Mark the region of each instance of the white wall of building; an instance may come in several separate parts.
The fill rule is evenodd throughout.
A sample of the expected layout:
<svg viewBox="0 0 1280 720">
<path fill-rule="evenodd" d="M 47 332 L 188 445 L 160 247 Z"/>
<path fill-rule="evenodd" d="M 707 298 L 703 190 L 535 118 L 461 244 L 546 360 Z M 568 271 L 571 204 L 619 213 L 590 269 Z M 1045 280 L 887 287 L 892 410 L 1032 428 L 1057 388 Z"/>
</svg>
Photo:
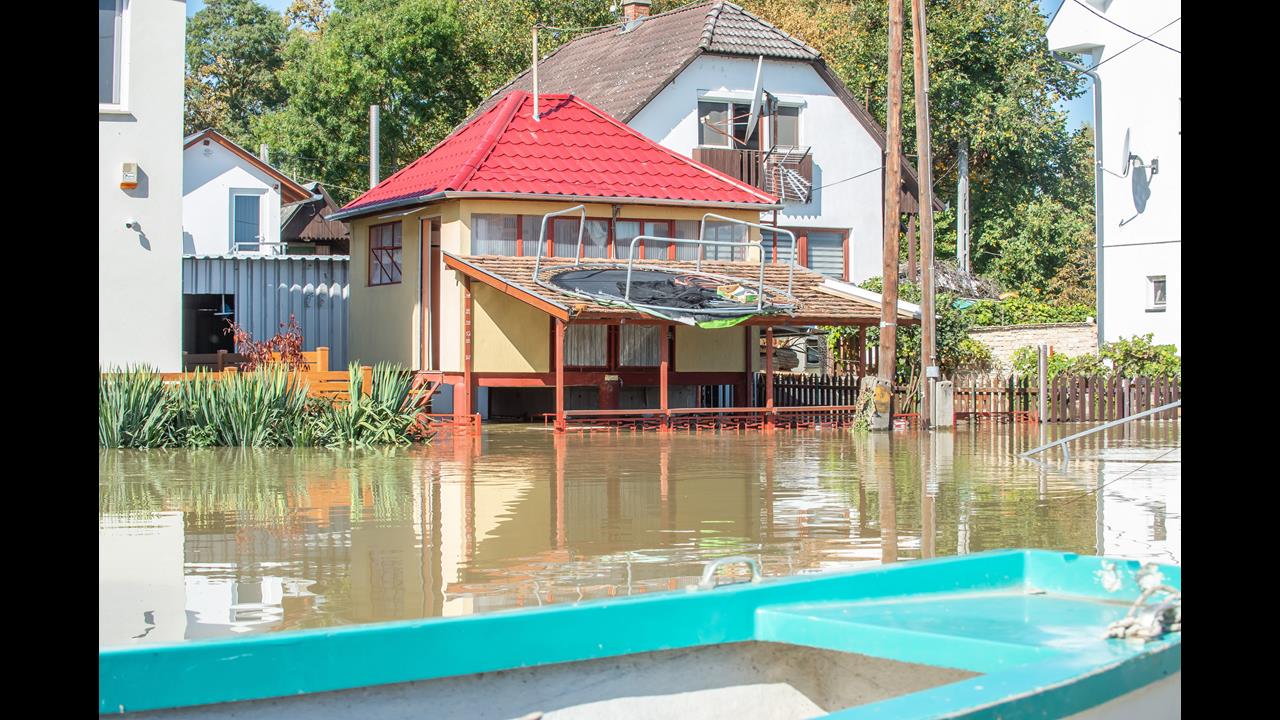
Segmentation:
<svg viewBox="0 0 1280 720">
<path fill-rule="evenodd" d="M 1103 332 L 1106 341 L 1153 332 L 1156 342 L 1181 345 L 1181 56 L 1126 32 L 1069 0 L 1065 1 L 1046 32 L 1050 48 L 1058 52 L 1084 54 L 1086 66 L 1106 61 L 1096 70 L 1101 79 L 1102 120 L 1101 155 L 1106 170 L 1122 175 L 1125 169 L 1123 148 L 1126 131 L 1130 139 L 1130 152 L 1149 162 L 1158 157 L 1160 170 L 1153 177 L 1134 167 L 1125 179 L 1104 172 Z M 1172 48 L 1181 49 L 1181 21 L 1155 31 L 1181 15 L 1180 0 L 1159 3 L 1139 0 L 1088 0 L 1089 7 L 1115 23 L 1148 36 Z M 1168 302 L 1162 312 L 1151 308 L 1148 277 L 1165 276 Z M 1149 196 L 1141 203 L 1145 180 Z"/>
<path fill-rule="evenodd" d="M 182 204 L 181 196 L 182 158 L 183 69 L 185 3 L 181 0 L 127 0 L 124 16 L 120 104 L 99 109 L 99 361 L 104 367 L 143 362 L 164 371 L 181 370 L 181 296 Z M 128 191 L 120 188 L 123 163 L 137 163 L 139 186 Z M 139 230 L 126 229 L 128 219 L 137 221 Z"/>
<path fill-rule="evenodd" d="M 236 251 L 232 244 L 232 197 L 237 194 L 256 194 L 260 196 L 260 226 L 263 242 L 274 243 L 280 241 L 280 217 L 281 195 L 278 181 L 214 140 L 202 140 L 183 150 L 183 254 L 208 255 L 221 255 Z M 281 246 L 261 245 L 258 252 L 276 255 Z"/>
<path fill-rule="evenodd" d="M 779 213 L 779 224 L 786 227 L 850 229 L 849 276 L 854 283 L 882 274 L 882 200 L 881 147 L 808 63 L 765 60 L 761 85 L 785 104 L 800 103 L 800 145 L 812 147 L 815 188 L 868 171 L 872 172 L 832 187 L 817 190 L 808 204 L 791 204 Z M 691 157 L 699 138 L 698 99 L 725 99 L 751 102 L 757 64 L 754 59 L 704 55 L 695 60 L 629 122 L 630 126 L 663 145 Z"/>
</svg>

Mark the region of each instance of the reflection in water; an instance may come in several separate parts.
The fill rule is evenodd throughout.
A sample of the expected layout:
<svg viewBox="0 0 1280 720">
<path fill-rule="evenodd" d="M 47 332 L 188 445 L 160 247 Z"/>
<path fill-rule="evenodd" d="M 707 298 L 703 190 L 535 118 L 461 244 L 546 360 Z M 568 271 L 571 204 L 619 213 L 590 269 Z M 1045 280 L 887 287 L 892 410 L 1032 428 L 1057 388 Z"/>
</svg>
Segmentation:
<svg viewBox="0 0 1280 720">
<path fill-rule="evenodd" d="M 313 450 L 100 451 L 99 573 L 100 645 L 147 643 L 422 617 L 445 616 L 679 588 L 695 581 L 707 559 L 732 554 L 756 555 L 767 575 L 785 575 L 1023 546 L 1178 562 L 1180 558 L 1180 424 L 1166 422 L 1127 426 L 1076 443 L 1066 468 L 1052 455 L 1045 466 L 1015 459 L 1016 453 L 1080 427 L 996 427 L 945 433 L 855 434 L 835 431 L 703 434 L 554 435 L 537 426 L 494 427 L 480 437 L 443 438 L 434 446 L 337 452 Z"/>
</svg>

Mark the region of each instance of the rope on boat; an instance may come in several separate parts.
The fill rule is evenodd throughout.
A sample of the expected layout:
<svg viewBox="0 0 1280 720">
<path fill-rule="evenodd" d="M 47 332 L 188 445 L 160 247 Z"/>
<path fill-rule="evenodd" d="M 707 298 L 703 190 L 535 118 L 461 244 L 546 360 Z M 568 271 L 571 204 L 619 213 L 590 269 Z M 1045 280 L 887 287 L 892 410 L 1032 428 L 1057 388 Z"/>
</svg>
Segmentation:
<svg viewBox="0 0 1280 720">
<path fill-rule="evenodd" d="M 1131 607 L 1124 618 L 1109 625 L 1105 638 L 1139 639 L 1145 642 L 1158 639 L 1168 632 L 1181 632 L 1181 592 L 1167 585 L 1155 585 L 1144 590 Z M 1157 604 L 1147 605 L 1147 600 L 1158 591 L 1164 593 L 1168 596 Z"/>
</svg>

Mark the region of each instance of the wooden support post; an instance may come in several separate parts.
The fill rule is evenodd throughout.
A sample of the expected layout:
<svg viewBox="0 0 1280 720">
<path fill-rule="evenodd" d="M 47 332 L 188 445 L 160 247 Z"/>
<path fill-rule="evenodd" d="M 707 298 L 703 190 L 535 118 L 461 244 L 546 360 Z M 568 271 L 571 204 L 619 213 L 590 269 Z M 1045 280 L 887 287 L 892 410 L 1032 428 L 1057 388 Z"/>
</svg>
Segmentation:
<svg viewBox="0 0 1280 720">
<path fill-rule="evenodd" d="M 463 308 L 464 336 L 463 381 L 460 388 L 455 386 L 454 411 L 455 424 L 462 425 L 469 423 L 474 412 L 474 392 L 473 361 L 474 339 L 473 310 L 473 297 L 469 278 L 463 277 L 463 291 L 464 299 Z"/>
<path fill-rule="evenodd" d="M 922 374 L 921 405 L 922 429 L 933 424 L 934 386 L 938 378 L 930 377 L 929 368 L 936 366 L 936 334 L 934 236 L 931 142 L 931 133 L 928 96 L 929 82 L 927 28 L 924 0 L 912 0 L 913 22 L 914 79 L 917 120 L 917 147 L 920 155 L 918 172 L 919 186 L 918 206 L 921 224 L 920 250 L 922 303 L 921 356 Z"/>
<path fill-rule="evenodd" d="M 901 131 L 903 30 L 903 0 L 889 0 L 889 38 L 886 161 L 884 200 L 882 259 L 882 278 L 883 288 L 879 346 L 878 377 L 892 384 L 896 371 L 896 344 L 898 285 L 898 266 L 902 181 L 901 158 L 902 150 Z"/>
<path fill-rule="evenodd" d="M 766 415 L 766 427 L 773 427 L 774 389 L 774 377 L 773 373 L 774 357 L 774 340 L 773 325 L 766 326 L 765 359 L 765 406 L 768 411 Z"/>
<path fill-rule="evenodd" d="M 916 215 L 910 215 L 908 219 L 907 248 L 908 263 L 907 268 L 907 276 L 909 282 L 918 282 L 916 244 Z"/>
<path fill-rule="evenodd" d="M 670 421 L 669 414 L 669 388 L 670 342 L 671 326 L 662 324 L 659 352 L 659 388 L 661 417 L 661 429 L 665 430 L 669 428 Z"/>
<path fill-rule="evenodd" d="M 554 428 L 555 432 L 562 432 L 566 430 L 565 407 L 565 339 L 567 323 L 556 318 L 555 325 L 555 423 Z"/>
<path fill-rule="evenodd" d="M 753 343 L 753 329 L 748 326 L 742 326 L 744 330 L 744 378 L 742 383 L 743 393 L 740 398 L 736 398 L 735 404 L 739 407 L 753 407 L 754 403 L 751 398 L 751 389 L 754 383 L 754 361 L 752 353 L 753 344 L 758 354 L 759 342 Z"/>
</svg>

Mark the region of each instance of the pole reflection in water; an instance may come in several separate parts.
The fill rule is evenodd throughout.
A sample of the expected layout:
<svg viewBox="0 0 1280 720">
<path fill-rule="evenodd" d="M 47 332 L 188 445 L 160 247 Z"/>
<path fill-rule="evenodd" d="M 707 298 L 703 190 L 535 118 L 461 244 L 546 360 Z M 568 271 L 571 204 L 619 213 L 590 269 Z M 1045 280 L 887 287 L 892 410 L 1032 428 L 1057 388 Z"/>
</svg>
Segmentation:
<svg viewBox="0 0 1280 720">
<path fill-rule="evenodd" d="M 759 557 L 766 574 L 811 573 L 1023 545 L 1092 554 L 1100 547 L 1127 556 L 1177 563 L 1180 552 L 1180 429 L 1175 422 L 1115 430 L 1106 440 L 1074 448 L 1067 468 L 1016 460 L 1017 451 L 1082 429 L 1079 425 L 997 427 L 872 435 L 830 430 L 768 433 L 615 433 L 554 435 L 539 427 L 493 426 L 481 436 L 439 437 L 433 446 L 350 451 L 262 450 L 102 451 L 99 464 L 99 642 L 105 645 L 146 643 L 421 617 L 444 616 L 678 588 L 695 582 L 707 560 L 740 553 Z"/>
</svg>

